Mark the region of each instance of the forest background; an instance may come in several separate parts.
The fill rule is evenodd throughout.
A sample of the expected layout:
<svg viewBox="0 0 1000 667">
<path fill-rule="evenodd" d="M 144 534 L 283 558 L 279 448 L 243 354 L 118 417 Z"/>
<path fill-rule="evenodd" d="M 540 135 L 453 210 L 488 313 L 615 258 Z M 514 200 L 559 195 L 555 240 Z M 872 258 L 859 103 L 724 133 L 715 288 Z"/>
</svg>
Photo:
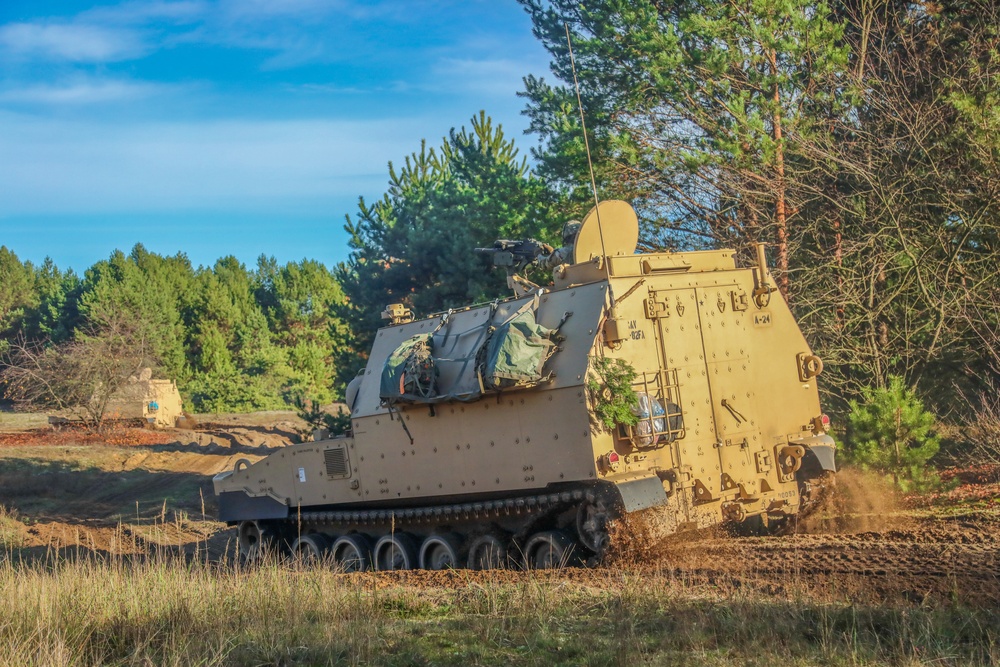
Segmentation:
<svg viewBox="0 0 1000 667">
<path fill-rule="evenodd" d="M 631 201 L 641 217 L 641 248 L 676 250 L 734 247 L 749 264 L 754 242 L 767 242 L 770 264 L 813 349 L 826 361 L 821 388 L 834 415 L 869 390 L 903 380 L 947 423 L 974 423 L 999 414 L 1000 321 L 1000 9 L 991 1 L 905 3 L 887 0 L 629 0 L 520 0 L 552 59 L 553 81 L 526 75 L 523 96 L 534 142 L 529 159 L 482 111 L 435 146 L 421 140 L 418 150 L 390 168 L 386 194 L 345 217 L 352 254 L 332 269 L 319 258 L 281 265 L 264 255 L 250 268 L 230 256 L 196 269 L 183 254 L 165 258 L 137 245 L 77 273 L 20 261 L 12 248 L 0 247 L 0 352 L 8 362 L 22 349 L 44 350 L 128 332 L 160 376 L 176 379 L 189 408 L 200 413 L 284 408 L 302 397 L 325 403 L 340 397 L 346 383 L 362 367 L 384 305 L 402 301 L 420 315 L 506 295 L 504 280 L 473 248 L 500 238 L 534 237 L 554 244 L 564 220 L 581 217 L 594 204 L 565 30 L 570 29 L 599 195 Z"/>
</svg>

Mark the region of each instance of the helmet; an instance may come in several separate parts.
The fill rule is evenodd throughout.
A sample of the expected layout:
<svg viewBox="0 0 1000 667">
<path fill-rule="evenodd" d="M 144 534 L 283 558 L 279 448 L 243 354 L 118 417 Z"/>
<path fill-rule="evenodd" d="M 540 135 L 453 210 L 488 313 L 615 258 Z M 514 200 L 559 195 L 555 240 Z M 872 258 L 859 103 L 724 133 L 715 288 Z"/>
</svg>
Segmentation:
<svg viewBox="0 0 1000 667">
<path fill-rule="evenodd" d="M 564 243 L 568 245 L 573 242 L 582 224 L 577 220 L 569 220 L 564 225 L 562 229 L 562 238 Z"/>
</svg>

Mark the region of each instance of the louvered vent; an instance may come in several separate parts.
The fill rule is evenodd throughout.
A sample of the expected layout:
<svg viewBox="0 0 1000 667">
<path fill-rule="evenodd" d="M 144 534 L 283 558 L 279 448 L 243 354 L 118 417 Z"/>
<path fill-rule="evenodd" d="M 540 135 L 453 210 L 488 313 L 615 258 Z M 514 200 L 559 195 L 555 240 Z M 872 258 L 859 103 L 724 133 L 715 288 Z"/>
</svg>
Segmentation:
<svg viewBox="0 0 1000 667">
<path fill-rule="evenodd" d="M 346 450 L 342 447 L 337 447 L 324 450 L 324 456 L 326 471 L 329 478 L 341 478 L 348 477 L 350 472 L 347 460 Z"/>
</svg>

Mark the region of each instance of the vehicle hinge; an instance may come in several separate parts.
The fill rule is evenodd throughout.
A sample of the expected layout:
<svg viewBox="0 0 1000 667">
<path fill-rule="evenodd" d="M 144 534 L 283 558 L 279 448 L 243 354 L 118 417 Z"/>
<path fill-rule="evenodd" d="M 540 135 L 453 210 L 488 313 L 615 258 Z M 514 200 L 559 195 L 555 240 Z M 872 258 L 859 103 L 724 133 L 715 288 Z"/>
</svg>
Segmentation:
<svg viewBox="0 0 1000 667">
<path fill-rule="evenodd" d="M 666 304 L 661 302 L 657 301 L 655 295 L 649 295 L 651 296 L 644 301 L 645 314 L 647 319 L 656 319 L 669 317 L 669 311 Z"/>
</svg>

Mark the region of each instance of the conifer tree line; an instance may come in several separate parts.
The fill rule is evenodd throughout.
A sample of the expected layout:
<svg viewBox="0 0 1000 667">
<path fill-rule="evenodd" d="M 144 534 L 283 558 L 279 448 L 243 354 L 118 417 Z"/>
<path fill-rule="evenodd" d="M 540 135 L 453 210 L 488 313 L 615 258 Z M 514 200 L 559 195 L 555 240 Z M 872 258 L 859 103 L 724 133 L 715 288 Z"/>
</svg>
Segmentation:
<svg viewBox="0 0 1000 667">
<path fill-rule="evenodd" d="M 273 258 L 262 257 L 251 270 L 231 256 L 220 259 L 213 266 L 194 268 L 183 254 L 165 258 L 136 245 L 128 255 L 118 251 L 79 274 L 61 270 L 48 260 L 40 267 L 21 261 L 7 247 L 0 247 L 0 346 L 8 352 L 25 344 L 63 345 L 71 341 L 127 331 L 126 344 L 146 350 L 146 362 L 155 368 L 158 376 L 176 379 L 189 407 L 204 412 L 284 408 L 301 394 L 326 402 L 333 400 L 334 372 L 333 354 L 341 347 L 346 333 L 332 308 L 343 300 L 342 290 L 326 265 L 311 259 L 279 265 Z"/>
<path fill-rule="evenodd" d="M 79 275 L 19 262 L 11 250 L 0 250 L 0 338 L 61 342 L 116 312 L 129 312 L 149 332 L 157 363 L 199 410 L 256 409 L 287 405 L 295 395 L 330 401 L 363 365 L 385 304 L 402 301 L 420 315 L 505 296 L 504 278 L 471 250 L 499 238 L 533 237 L 553 243 L 564 220 L 584 216 L 593 202 L 566 36 L 569 27 L 600 196 L 630 200 L 640 214 L 642 250 L 733 247 L 750 264 L 753 243 L 765 241 L 778 284 L 826 367 L 821 385 L 833 410 L 843 409 L 869 387 L 888 387 L 897 377 L 929 399 L 937 414 L 953 416 L 991 399 L 1000 367 L 1000 8 L 986 0 L 917 3 L 894 0 L 518 0 L 531 17 L 534 33 L 551 55 L 552 74 L 526 73 L 524 90 L 531 159 L 482 111 L 436 145 L 414 141 L 418 149 L 390 167 L 387 192 L 346 217 L 349 259 L 329 269 L 322 258 L 283 265 L 264 257 L 250 270 L 231 257 L 194 269 L 183 255 L 162 258 L 138 246 L 127 255 L 118 252 Z"/>
</svg>

